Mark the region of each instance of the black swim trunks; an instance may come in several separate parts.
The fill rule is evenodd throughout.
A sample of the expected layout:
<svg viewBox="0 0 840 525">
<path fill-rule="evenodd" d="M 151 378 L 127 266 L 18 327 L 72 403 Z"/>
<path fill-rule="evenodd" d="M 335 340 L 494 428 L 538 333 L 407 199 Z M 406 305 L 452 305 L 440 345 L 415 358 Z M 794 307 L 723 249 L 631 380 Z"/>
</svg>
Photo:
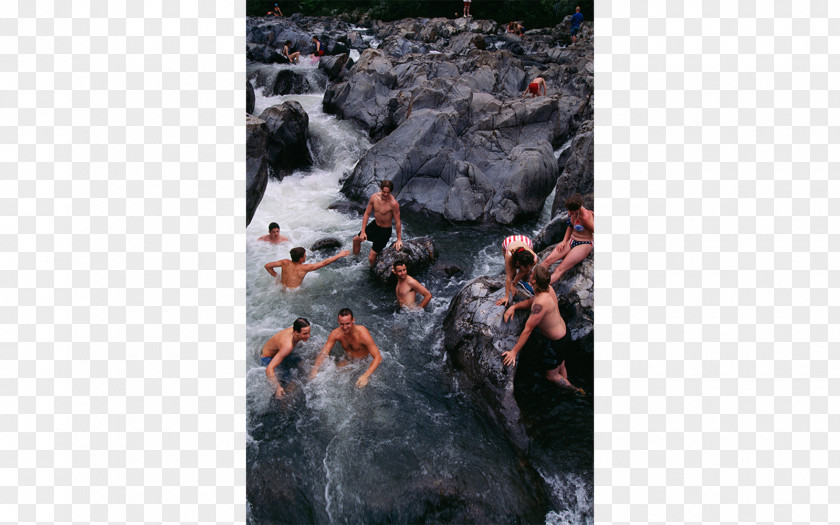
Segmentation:
<svg viewBox="0 0 840 525">
<path fill-rule="evenodd" d="M 543 358 L 543 368 L 547 370 L 551 370 L 557 367 L 566 360 L 568 353 L 568 348 L 571 343 L 571 337 L 567 328 L 566 334 L 562 338 L 553 341 L 549 340 L 547 342 Z"/>
<path fill-rule="evenodd" d="M 367 239 L 373 243 L 372 251 L 379 253 L 384 249 L 390 239 L 392 230 L 390 226 L 386 228 L 381 227 L 376 224 L 375 220 L 372 220 L 365 229 Z"/>
</svg>

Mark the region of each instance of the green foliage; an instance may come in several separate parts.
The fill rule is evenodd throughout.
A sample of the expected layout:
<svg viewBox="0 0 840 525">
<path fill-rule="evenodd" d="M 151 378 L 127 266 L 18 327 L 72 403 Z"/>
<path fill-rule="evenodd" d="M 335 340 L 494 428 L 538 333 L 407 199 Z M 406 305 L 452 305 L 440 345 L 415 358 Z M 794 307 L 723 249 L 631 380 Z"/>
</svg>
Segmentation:
<svg viewBox="0 0 840 525">
<path fill-rule="evenodd" d="M 390 21 L 404 18 L 428 18 L 439 17 L 456 18 L 462 16 L 463 8 L 463 0 L 247 0 L 246 14 L 250 16 L 264 16 L 278 4 L 284 14 L 288 16 L 297 12 L 310 16 L 331 15 L 355 12 L 359 13 L 368 12 L 371 18 L 386 21 Z M 511 20 L 522 21 L 527 29 L 553 26 L 562 21 L 564 16 L 574 13 L 575 6 L 580 6 L 586 20 L 592 20 L 594 0 L 472 0 L 471 13 L 474 19 L 491 19 L 504 26 Z"/>
</svg>

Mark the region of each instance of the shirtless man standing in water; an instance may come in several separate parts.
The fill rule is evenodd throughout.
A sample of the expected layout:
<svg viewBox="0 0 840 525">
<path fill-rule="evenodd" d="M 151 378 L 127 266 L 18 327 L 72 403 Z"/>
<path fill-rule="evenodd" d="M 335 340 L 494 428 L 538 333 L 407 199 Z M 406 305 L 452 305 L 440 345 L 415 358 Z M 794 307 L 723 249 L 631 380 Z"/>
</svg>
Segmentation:
<svg viewBox="0 0 840 525">
<path fill-rule="evenodd" d="M 531 281 L 535 291 L 535 296 L 508 308 L 503 317 L 504 322 L 509 321 L 518 309 L 530 308 L 530 315 L 522 332 L 515 346 L 509 351 L 503 353 L 504 365 L 508 366 L 514 364 L 518 354 L 525 345 L 534 329 L 538 327 L 544 336 L 549 340 L 545 350 L 543 361 L 546 371 L 546 378 L 560 386 L 584 394 L 583 390 L 574 386 L 569 382 L 565 364 L 568 347 L 571 341 L 566 325 L 559 312 L 557 296 L 553 288 L 549 285 L 550 275 L 548 269 L 538 265 L 532 272 Z"/>
<path fill-rule="evenodd" d="M 275 368 L 281 364 L 284 359 L 290 355 L 294 347 L 301 341 L 305 342 L 309 340 L 311 329 L 310 322 L 306 319 L 301 317 L 294 321 L 293 326 L 282 330 L 270 338 L 265 344 L 262 349 L 261 356 L 261 364 L 266 367 L 265 372 L 270 384 L 275 388 L 275 395 L 278 399 L 286 393 L 276 377 Z"/>
<path fill-rule="evenodd" d="M 351 255 L 348 250 L 343 250 L 336 255 L 318 263 L 310 264 L 304 264 L 306 260 L 306 255 L 304 247 L 297 247 L 290 250 L 291 259 L 285 259 L 269 263 L 264 266 L 267 271 L 276 278 L 277 274 L 274 268 L 281 267 L 281 283 L 288 288 L 296 288 L 300 286 L 305 276 L 308 272 L 314 271 L 334 262 L 340 258 Z"/>
<path fill-rule="evenodd" d="M 393 262 L 392 272 L 397 276 L 396 294 L 400 307 L 407 307 L 410 309 L 422 309 L 430 302 L 432 295 L 425 287 L 407 273 L 407 266 L 405 262 L 400 260 Z M 416 304 L 416 293 L 422 294 L 423 299 L 419 305 Z"/>
<path fill-rule="evenodd" d="M 349 308 L 339 310 L 338 317 L 339 327 L 333 330 L 330 334 L 327 341 L 316 360 L 309 378 L 314 379 L 322 363 L 337 342 L 341 343 L 347 358 L 354 359 L 363 359 L 369 355 L 373 357 L 373 361 L 369 367 L 358 379 L 355 383 L 357 387 L 361 388 L 367 385 L 370 376 L 382 361 L 381 355 L 368 330 L 360 325 L 355 325 L 353 314 Z M 347 362 L 343 362 L 338 365 L 343 366 Z"/>
<path fill-rule="evenodd" d="M 380 184 L 381 191 L 371 196 L 363 216 L 362 230 L 353 240 L 353 255 L 359 255 L 361 243 L 371 238 L 373 246 L 369 254 L 369 262 L 372 267 L 378 255 L 385 247 L 390 238 L 392 221 L 396 224 L 397 239 L 395 245 L 396 250 L 400 251 L 402 247 L 401 236 L 401 226 L 399 204 L 391 194 L 394 186 L 390 180 L 383 180 Z M 374 214 L 374 220 L 368 224 L 368 219 L 372 210 Z"/>
</svg>

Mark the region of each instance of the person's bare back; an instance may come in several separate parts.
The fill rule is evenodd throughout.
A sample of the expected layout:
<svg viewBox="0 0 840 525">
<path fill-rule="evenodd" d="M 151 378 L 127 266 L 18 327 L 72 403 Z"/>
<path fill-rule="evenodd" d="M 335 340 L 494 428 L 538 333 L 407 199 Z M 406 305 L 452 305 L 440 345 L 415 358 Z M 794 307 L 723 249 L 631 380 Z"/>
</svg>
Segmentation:
<svg viewBox="0 0 840 525">
<path fill-rule="evenodd" d="M 274 268 L 281 267 L 281 275 L 280 279 L 281 283 L 288 288 L 296 288 L 300 286 L 307 273 L 324 267 L 339 259 L 350 255 L 350 251 L 344 249 L 336 255 L 317 263 L 309 264 L 304 264 L 306 259 L 305 249 L 301 247 L 295 247 L 290 252 L 292 259 L 284 259 L 266 264 L 264 267 L 275 278 L 277 274 Z"/>
</svg>

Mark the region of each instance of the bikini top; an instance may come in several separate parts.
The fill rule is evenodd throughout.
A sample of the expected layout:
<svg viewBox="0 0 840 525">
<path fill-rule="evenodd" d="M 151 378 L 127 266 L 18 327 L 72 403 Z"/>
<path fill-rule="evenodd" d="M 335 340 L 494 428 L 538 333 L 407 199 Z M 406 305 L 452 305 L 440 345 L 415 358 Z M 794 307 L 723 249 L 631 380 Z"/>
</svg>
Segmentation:
<svg viewBox="0 0 840 525">
<path fill-rule="evenodd" d="M 575 223 L 572 223 L 570 217 L 567 221 L 568 226 L 574 228 L 575 231 L 579 232 L 583 232 L 586 228 L 581 224 L 579 219 L 576 220 Z"/>
</svg>

